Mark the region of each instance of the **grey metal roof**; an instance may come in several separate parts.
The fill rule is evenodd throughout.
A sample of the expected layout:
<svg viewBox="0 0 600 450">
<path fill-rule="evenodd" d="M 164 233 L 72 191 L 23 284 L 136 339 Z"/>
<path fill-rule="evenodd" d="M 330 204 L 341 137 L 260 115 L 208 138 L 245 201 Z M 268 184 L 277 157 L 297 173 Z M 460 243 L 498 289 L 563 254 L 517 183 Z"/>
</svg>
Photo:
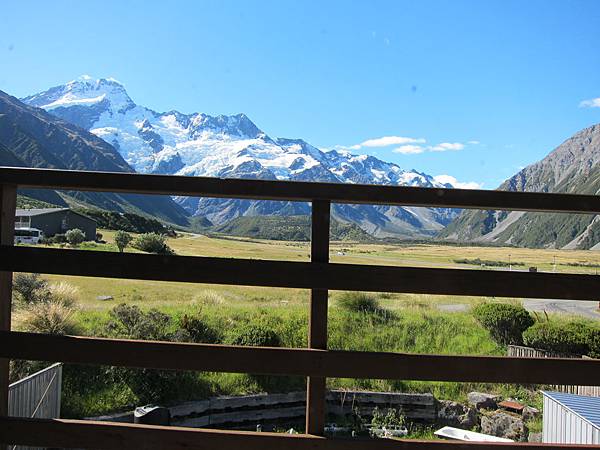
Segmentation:
<svg viewBox="0 0 600 450">
<path fill-rule="evenodd" d="M 542 393 L 572 411 L 598 428 L 600 428 L 600 397 L 583 396 L 579 395 L 564 393 L 543 391 Z"/>
<path fill-rule="evenodd" d="M 42 208 L 38 209 L 16 209 L 16 217 L 29 216 L 37 216 L 55 212 L 69 210 L 69 208 Z"/>
</svg>

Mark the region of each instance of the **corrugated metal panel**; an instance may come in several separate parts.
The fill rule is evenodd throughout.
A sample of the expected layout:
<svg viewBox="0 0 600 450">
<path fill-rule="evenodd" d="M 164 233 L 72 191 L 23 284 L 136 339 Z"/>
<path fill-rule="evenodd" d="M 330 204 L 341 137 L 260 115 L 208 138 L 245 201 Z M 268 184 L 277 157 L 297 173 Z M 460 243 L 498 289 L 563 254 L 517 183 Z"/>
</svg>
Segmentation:
<svg viewBox="0 0 600 450">
<path fill-rule="evenodd" d="M 596 407 L 600 407 L 600 399 L 594 398 L 581 398 L 571 398 L 574 397 L 581 397 L 568 394 L 549 392 L 543 392 L 544 396 L 543 405 L 543 428 L 542 439 L 544 443 L 585 444 L 600 444 L 600 426 L 587 419 L 586 415 L 593 419 L 596 417 Z M 572 405 L 578 410 L 575 411 L 565 403 Z M 564 402 L 559 401 L 560 397 Z"/>
<path fill-rule="evenodd" d="M 57 363 L 41 371 L 31 375 L 9 386 L 8 415 L 16 417 L 41 418 L 59 418 L 60 414 L 62 378 L 62 363 Z M 37 450 L 36 448 L 30 447 L 17 446 L 10 449 L 13 450 Z"/>
</svg>

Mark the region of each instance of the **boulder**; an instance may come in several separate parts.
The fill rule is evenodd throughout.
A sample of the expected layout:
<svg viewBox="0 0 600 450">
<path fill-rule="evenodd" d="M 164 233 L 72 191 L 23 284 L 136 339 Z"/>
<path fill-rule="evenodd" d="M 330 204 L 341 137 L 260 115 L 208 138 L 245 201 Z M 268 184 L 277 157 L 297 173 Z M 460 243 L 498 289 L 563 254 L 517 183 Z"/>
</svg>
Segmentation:
<svg viewBox="0 0 600 450">
<path fill-rule="evenodd" d="M 468 394 L 468 403 L 477 409 L 496 409 L 497 407 L 498 396 L 490 394 L 478 392 L 472 392 Z"/>
<path fill-rule="evenodd" d="M 540 411 L 537 409 L 533 407 L 529 406 L 525 406 L 522 412 L 522 416 L 523 420 L 527 422 L 536 418 L 540 415 Z"/>
<path fill-rule="evenodd" d="M 518 441 L 526 442 L 528 438 L 528 429 L 521 417 L 497 410 L 496 412 L 482 416 L 481 421 L 481 429 L 482 433 L 489 434 L 498 437 L 506 438 Z"/>
<path fill-rule="evenodd" d="M 438 420 L 437 421 L 440 425 L 458 427 L 458 428 L 469 429 L 477 425 L 478 421 L 477 411 L 475 409 L 457 402 L 452 401 L 440 400 L 438 402 L 437 415 Z"/>
</svg>

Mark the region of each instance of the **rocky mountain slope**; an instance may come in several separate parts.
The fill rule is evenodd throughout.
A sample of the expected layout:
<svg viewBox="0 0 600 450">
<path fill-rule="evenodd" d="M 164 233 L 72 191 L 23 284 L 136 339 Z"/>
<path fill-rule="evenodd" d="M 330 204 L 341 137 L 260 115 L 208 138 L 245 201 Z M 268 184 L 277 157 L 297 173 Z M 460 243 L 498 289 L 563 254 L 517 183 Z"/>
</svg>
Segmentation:
<svg viewBox="0 0 600 450">
<path fill-rule="evenodd" d="M 444 230 L 440 233 L 440 237 L 461 241 L 504 243 L 530 247 L 573 248 L 587 249 L 600 247 L 600 222 L 597 216 L 578 214 L 564 214 L 472 210 L 464 212 Z M 500 186 L 498 190 L 541 192 L 559 192 L 597 195 L 600 190 L 600 124 L 584 129 L 568 139 L 542 160 L 526 167 Z"/>
<path fill-rule="evenodd" d="M 180 175 L 352 183 L 390 184 L 431 187 L 452 186 L 439 184 L 429 175 L 412 170 L 407 171 L 394 164 L 385 162 L 372 156 L 358 155 L 337 151 L 324 152 L 300 139 L 272 138 L 259 128 L 244 114 L 228 116 L 212 116 L 202 113 L 185 114 L 175 111 L 160 113 L 135 103 L 120 83 L 113 79 L 94 79 L 85 76 L 65 84 L 22 99 L 27 104 L 44 109 L 53 115 L 88 130 L 116 148 L 125 160 L 138 172 Z M 357 224 L 370 233 L 381 236 L 392 235 L 416 236 L 431 235 L 440 230 L 456 216 L 457 211 L 449 209 L 437 209 L 335 205 L 333 213 L 338 220 Z M 289 202 L 265 202 L 181 197 L 174 199 L 191 214 L 207 216 L 214 224 L 221 224 L 240 216 L 265 215 L 300 215 L 309 213 L 309 205 Z"/>
<path fill-rule="evenodd" d="M 129 172 L 134 171 L 117 151 L 104 140 L 69 122 L 56 117 L 40 109 L 29 106 L 0 90 L 0 165 L 66 169 Z M 75 203 L 94 206 L 115 211 L 128 211 L 151 215 L 179 225 L 188 225 L 186 212 L 168 197 L 162 196 L 143 196 L 131 194 L 118 194 L 87 192 L 66 192 L 64 198 L 47 191 L 29 191 L 27 195 L 56 204 Z"/>
</svg>

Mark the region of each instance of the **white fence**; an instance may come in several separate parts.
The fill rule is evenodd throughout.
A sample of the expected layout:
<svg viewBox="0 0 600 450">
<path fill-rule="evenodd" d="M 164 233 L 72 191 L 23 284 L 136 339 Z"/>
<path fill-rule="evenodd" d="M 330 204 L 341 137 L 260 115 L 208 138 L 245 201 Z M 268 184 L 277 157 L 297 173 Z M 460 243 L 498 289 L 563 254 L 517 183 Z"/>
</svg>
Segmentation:
<svg viewBox="0 0 600 450">
<path fill-rule="evenodd" d="M 60 414 L 62 378 L 62 364 L 58 363 L 51 366 L 14 383 L 9 386 L 8 415 L 16 417 L 39 418 L 59 418 Z M 16 446 L 8 448 L 11 450 L 31 450 L 35 448 L 31 447 Z"/>
</svg>

